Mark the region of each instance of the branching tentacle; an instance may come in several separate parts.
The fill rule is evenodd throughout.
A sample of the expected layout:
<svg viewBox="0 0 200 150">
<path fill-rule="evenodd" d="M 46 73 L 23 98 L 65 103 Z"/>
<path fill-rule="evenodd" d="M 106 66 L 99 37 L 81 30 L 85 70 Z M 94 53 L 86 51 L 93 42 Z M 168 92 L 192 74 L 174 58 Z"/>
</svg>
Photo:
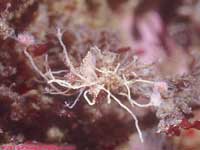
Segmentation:
<svg viewBox="0 0 200 150">
<path fill-rule="evenodd" d="M 141 130 L 139 126 L 139 123 L 137 118 L 135 114 L 125 105 L 117 98 L 109 91 L 105 88 L 103 87 L 100 88 L 108 94 L 110 94 L 111 98 L 116 101 L 119 105 L 131 115 L 135 121 L 135 125 L 139 135 L 140 139 L 143 144 L 144 141 L 143 136 Z"/>
</svg>

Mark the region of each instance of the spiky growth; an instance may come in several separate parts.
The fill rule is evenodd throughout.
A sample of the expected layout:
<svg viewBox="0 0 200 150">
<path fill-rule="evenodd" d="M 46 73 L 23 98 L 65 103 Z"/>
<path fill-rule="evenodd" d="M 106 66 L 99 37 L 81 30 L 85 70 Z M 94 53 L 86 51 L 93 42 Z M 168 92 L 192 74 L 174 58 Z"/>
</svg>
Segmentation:
<svg viewBox="0 0 200 150">
<path fill-rule="evenodd" d="M 54 94 L 63 95 L 68 97 L 74 94 L 78 94 L 76 98 L 72 104 L 69 104 L 66 100 L 65 105 L 70 109 L 74 108 L 82 95 L 87 103 L 92 106 L 96 104 L 97 97 L 101 91 L 107 95 L 107 101 L 108 105 L 112 100 L 119 104 L 119 106 L 129 113 L 135 121 L 135 125 L 139 135 L 141 142 L 143 142 L 143 138 L 141 130 L 139 126 L 138 120 L 136 116 L 127 105 L 123 103 L 123 101 L 118 98 L 120 96 L 125 98 L 130 106 L 135 107 L 133 106 L 142 107 L 159 106 L 161 99 L 160 92 L 162 89 L 166 90 L 168 85 L 157 82 L 146 80 L 139 78 L 134 70 L 129 71 L 129 73 L 126 72 L 127 66 L 134 66 L 137 60 L 133 59 L 125 68 L 120 62 L 116 54 L 108 52 L 102 52 L 99 48 L 95 46 L 90 49 L 79 67 L 75 67 L 70 59 L 68 52 L 65 45 L 62 40 L 62 36 L 63 34 L 59 28 L 57 31 L 57 37 L 62 48 L 65 59 L 66 64 L 69 68 L 70 73 L 67 73 L 67 70 L 52 71 L 48 64 L 48 55 L 45 56 L 45 64 L 46 72 L 44 73 L 38 68 L 33 59 L 26 49 L 23 51 L 29 60 L 35 71 L 47 82 L 50 87 L 47 93 Z M 134 100 L 131 95 L 132 93 L 131 87 L 138 86 L 138 84 L 150 86 L 153 89 L 151 94 L 149 103 L 145 104 L 141 104 Z M 64 77 L 62 76 L 63 72 L 64 73 L 68 74 Z"/>
</svg>

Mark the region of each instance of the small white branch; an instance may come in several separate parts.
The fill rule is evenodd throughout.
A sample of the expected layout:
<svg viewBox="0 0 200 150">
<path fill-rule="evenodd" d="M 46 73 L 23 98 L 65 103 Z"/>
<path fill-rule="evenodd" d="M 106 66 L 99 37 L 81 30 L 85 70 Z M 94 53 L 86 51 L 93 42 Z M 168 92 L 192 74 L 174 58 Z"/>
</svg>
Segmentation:
<svg viewBox="0 0 200 150">
<path fill-rule="evenodd" d="M 117 98 L 109 91 L 105 88 L 103 87 L 100 88 L 103 90 L 108 94 L 110 94 L 111 98 L 112 98 L 124 109 L 132 116 L 135 121 L 135 125 L 139 135 L 140 139 L 143 144 L 144 141 L 143 136 L 141 130 L 139 126 L 138 120 L 136 116 L 127 106 L 122 103 L 121 102 L 118 98 Z"/>
<path fill-rule="evenodd" d="M 140 104 L 136 102 L 136 101 L 131 98 L 131 94 L 130 89 L 127 83 L 128 82 L 125 76 L 126 75 L 123 75 L 124 83 L 125 86 L 127 90 L 127 94 L 123 93 L 120 93 L 120 95 L 126 96 L 131 104 L 133 105 L 133 104 L 139 107 L 147 107 L 152 106 L 151 102 L 150 102 L 147 104 Z"/>
<path fill-rule="evenodd" d="M 63 33 L 62 35 L 61 30 L 59 27 L 57 30 L 57 37 L 59 41 L 60 45 L 61 44 L 63 51 L 67 64 L 70 68 L 70 70 L 73 74 L 77 76 L 81 79 L 85 81 L 86 81 L 88 80 L 84 78 L 84 77 L 77 73 L 77 72 L 70 60 L 69 57 L 66 47 L 62 40 L 62 37 Z"/>
<path fill-rule="evenodd" d="M 61 86 L 67 88 L 74 89 L 74 90 L 86 87 L 89 87 L 97 84 L 97 82 L 90 83 L 86 84 L 74 85 L 71 84 L 65 80 L 57 79 L 53 79 L 48 81 L 49 84 L 54 83 L 56 83 Z"/>
<path fill-rule="evenodd" d="M 74 101 L 73 104 L 70 105 L 70 104 L 65 101 L 65 105 L 70 109 L 74 108 L 77 103 L 80 99 L 80 98 L 83 93 L 84 89 L 81 89 L 81 90 L 77 97 Z"/>
<path fill-rule="evenodd" d="M 89 90 L 86 90 L 83 95 L 88 104 L 92 106 L 93 105 L 96 103 L 95 98 L 92 99 L 92 101 L 89 99 L 87 95 L 88 91 Z"/>
</svg>

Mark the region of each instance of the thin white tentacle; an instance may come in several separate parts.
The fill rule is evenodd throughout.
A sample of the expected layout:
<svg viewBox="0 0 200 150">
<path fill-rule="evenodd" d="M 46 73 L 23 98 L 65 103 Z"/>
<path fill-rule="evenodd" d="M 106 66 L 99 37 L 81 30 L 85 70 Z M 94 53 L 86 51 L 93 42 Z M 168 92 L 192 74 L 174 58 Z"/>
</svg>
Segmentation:
<svg viewBox="0 0 200 150">
<path fill-rule="evenodd" d="M 117 98 L 105 88 L 103 87 L 100 88 L 105 91 L 108 95 L 109 92 L 111 97 L 112 98 L 124 109 L 132 116 L 135 121 L 135 125 L 141 141 L 143 144 L 144 141 L 143 136 L 141 130 L 139 126 L 139 124 L 138 120 L 136 116 L 127 106 L 122 103 L 121 102 L 118 98 Z"/>
</svg>

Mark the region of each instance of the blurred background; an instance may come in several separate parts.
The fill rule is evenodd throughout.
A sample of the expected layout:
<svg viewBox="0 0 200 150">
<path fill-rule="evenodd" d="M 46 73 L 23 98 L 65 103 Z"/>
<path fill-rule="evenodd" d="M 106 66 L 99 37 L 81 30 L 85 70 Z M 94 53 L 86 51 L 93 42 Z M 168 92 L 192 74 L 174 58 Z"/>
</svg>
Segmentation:
<svg viewBox="0 0 200 150">
<path fill-rule="evenodd" d="M 137 132 L 133 132 L 130 125 L 124 125 L 131 120 L 115 107 L 108 111 L 104 105 L 101 109 L 97 108 L 92 108 L 89 112 L 88 107 L 78 105 L 76 109 L 68 111 L 61 103 L 64 101 L 64 97 L 54 96 L 55 97 L 46 96 L 41 92 L 44 86 L 40 86 L 36 80 L 37 76 L 27 63 L 23 56 L 22 45 L 13 41 L 21 33 L 31 33 L 35 38 L 35 46 L 30 47 L 30 50 L 37 59 L 38 64 L 44 63 L 39 59 L 41 55 L 48 51 L 49 55 L 52 60 L 50 64 L 52 68 L 61 67 L 60 55 L 62 55 L 54 36 L 56 27 L 64 28 L 63 40 L 70 52 L 69 53 L 75 58 L 76 63 L 80 63 L 90 47 L 95 45 L 104 51 L 110 51 L 116 53 L 122 53 L 128 52 L 138 57 L 140 62 L 147 65 L 154 64 L 159 72 L 155 75 L 164 78 L 175 78 L 178 76 L 186 76 L 197 70 L 200 59 L 200 0 L 0 0 L 0 92 L 0 112 L 1 116 L 0 123 L 0 133 L 1 143 L 23 143 L 35 141 L 43 143 L 68 143 L 76 145 L 81 150 L 192 150 L 200 150 L 200 131 L 194 129 L 182 130 L 180 136 L 168 136 L 156 133 L 156 126 L 158 121 L 153 114 L 147 115 L 150 111 L 143 111 L 139 110 L 136 112 L 141 119 L 145 138 L 145 143 L 141 144 L 138 138 Z M 200 112 L 196 106 L 191 120 L 199 120 L 200 116 Z M 60 101 L 51 102 L 55 99 L 59 99 Z M 12 93 L 6 93 L 9 89 Z M 55 53 L 60 53 L 57 57 Z M 54 60 L 58 60 L 55 65 Z M 15 99 L 19 98 L 20 102 Z M 101 116 L 106 113 L 105 117 Z"/>
</svg>

